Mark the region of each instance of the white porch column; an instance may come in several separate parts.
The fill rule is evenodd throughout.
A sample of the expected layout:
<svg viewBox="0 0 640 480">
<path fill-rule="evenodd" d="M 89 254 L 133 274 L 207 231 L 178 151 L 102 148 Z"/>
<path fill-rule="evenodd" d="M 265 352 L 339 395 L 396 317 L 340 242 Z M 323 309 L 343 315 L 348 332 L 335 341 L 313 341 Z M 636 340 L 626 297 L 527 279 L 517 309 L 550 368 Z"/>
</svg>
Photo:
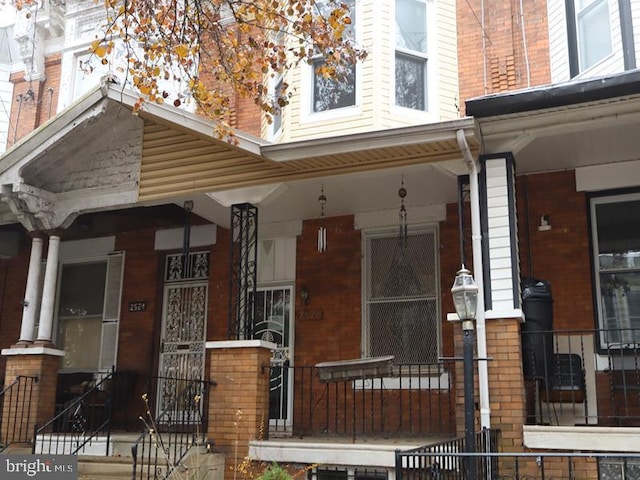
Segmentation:
<svg viewBox="0 0 640 480">
<path fill-rule="evenodd" d="M 42 248 L 43 242 L 41 238 L 33 238 L 25 293 L 23 305 L 23 312 L 19 343 L 32 343 L 34 335 L 35 318 L 39 301 L 38 293 L 38 286 L 41 268 Z"/>
<path fill-rule="evenodd" d="M 51 343 L 52 339 L 53 322 L 56 288 L 57 273 L 59 257 L 60 236 L 50 236 L 49 243 L 46 266 L 40 313 L 37 342 L 42 343 Z"/>
</svg>

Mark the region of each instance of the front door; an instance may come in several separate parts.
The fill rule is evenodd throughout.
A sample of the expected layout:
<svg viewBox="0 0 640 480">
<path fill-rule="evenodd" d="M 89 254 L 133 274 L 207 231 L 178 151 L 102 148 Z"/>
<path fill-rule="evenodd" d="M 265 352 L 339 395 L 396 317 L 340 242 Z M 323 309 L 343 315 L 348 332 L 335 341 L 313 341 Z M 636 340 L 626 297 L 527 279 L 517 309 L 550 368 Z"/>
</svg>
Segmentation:
<svg viewBox="0 0 640 480">
<path fill-rule="evenodd" d="M 192 382 L 204 380 L 205 370 L 205 349 L 206 333 L 208 286 L 208 254 L 202 252 L 190 254 L 187 271 L 182 272 L 182 255 L 172 255 L 167 258 L 167 272 L 165 276 L 163 315 L 158 378 L 157 413 L 161 413 L 172 405 L 172 401 L 177 398 L 180 403 L 190 399 L 179 399 L 186 389 L 193 391 Z"/>
<path fill-rule="evenodd" d="M 255 311 L 255 338 L 275 343 L 277 347 L 273 353 L 271 363 L 270 392 L 270 423 L 280 425 L 290 425 L 292 417 L 293 369 L 290 368 L 293 348 L 292 293 L 292 287 L 271 287 L 258 289 L 254 305 Z"/>
</svg>

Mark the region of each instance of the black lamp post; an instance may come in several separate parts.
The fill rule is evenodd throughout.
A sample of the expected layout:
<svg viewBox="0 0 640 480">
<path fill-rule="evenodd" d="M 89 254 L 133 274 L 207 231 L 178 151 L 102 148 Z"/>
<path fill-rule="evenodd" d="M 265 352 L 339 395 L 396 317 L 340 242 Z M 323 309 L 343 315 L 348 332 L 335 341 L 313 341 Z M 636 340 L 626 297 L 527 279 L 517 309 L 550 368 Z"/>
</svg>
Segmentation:
<svg viewBox="0 0 640 480">
<path fill-rule="evenodd" d="M 476 454 L 475 437 L 474 372 L 474 323 L 477 309 L 478 287 L 475 283 L 470 272 L 463 266 L 457 273 L 451 291 L 456 312 L 459 320 L 462 321 L 463 337 L 464 390 L 465 418 L 465 453 Z M 477 465 L 475 456 L 467 456 L 466 461 L 467 480 L 477 480 Z"/>
</svg>

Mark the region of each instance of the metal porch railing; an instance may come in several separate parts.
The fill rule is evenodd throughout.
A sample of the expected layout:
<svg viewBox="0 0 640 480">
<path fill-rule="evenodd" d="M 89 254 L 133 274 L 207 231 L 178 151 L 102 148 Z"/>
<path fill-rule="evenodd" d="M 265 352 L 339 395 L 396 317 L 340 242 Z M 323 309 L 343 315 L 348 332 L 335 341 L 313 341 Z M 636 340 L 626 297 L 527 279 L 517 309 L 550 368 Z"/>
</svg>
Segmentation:
<svg viewBox="0 0 640 480">
<path fill-rule="evenodd" d="M 36 377 L 26 376 L 17 376 L 14 381 L 5 387 L 0 393 L 0 452 L 4 450 L 12 444 L 30 442 L 30 436 L 32 432 L 30 425 L 33 417 L 32 404 L 34 387 L 38 380 Z"/>
<path fill-rule="evenodd" d="M 486 429 L 476 434 L 476 448 L 477 456 L 471 457 L 465 453 L 465 444 L 464 437 L 456 438 L 433 444 L 404 451 L 397 450 L 395 454 L 395 464 L 396 480 L 424 480 L 431 479 L 435 480 L 450 479 L 461 480 L 467 478 L 465 465 L 470 461 L 476 461 L 477 479 L 490 479 L 498 467 L 494 458 L 481 455 L 497 451 L 498 431 Z"/>
<path fill-rule="evenodd" d="M 206 414 L 204 410 L 207 404 L 208 388 L 215 382 L 189 379 L 180 379 L 168 377 L 156 377 L 149 390 L 153 392 L 158 392 L 157 381 L 167 382 L 162 390 L 168 396 L 164 408 L 158 415 L 154 414 L 154 405 L 147 394 L 142 395 L 146 408 L 146 415 L 142 419 L 146 428 L 131 447 L 133 461 L 132 480 L 141 479 L 165 479 L 181 467 L 181 463 L 191 447 L 203 439 L 206 432 Z"/>
<path fill-rule="evenodd" d="M 54 417 L 41 426 L 35 425 L 32 447 L 32 454 L 78 454 L 100 443 L 99 451 L 105 455 L 109 455 L 109 449 L 111 429 L 111 391 L 110 387 L 113 377 L 113 371 L 96 380 L 87 387 L 84 393 L 68 401 Z"/>
<path fill-rule="evenodd" d="M 279 435 L 288 434 L 309 436 L 313 435 L 374 436 L 412 436 L 429 435 L 450 436 L 455 434 L 455 370 L 453 362 L 442 362 L 437 364 L 405 365 L 394 366 L 390 372 L 374 375 L 363 373 L 350 373 L 348 378 L 322 381 L 315 366 L 271 366 L 270 419 L 270 433 Z M 293 419 L 289 416 L 293 409 Z"/>
<path fill-rule="evenodd" d="M 539 453 L 520 453 L 480 452 L 477 454 L 469 454 L 462 452 L 444 452 L 433 451 L 429 452 L 411 451 L 412 452 L 396 452 L 396 480 L 464 480 L 468 479 L 463 466 L 466 459 L 473 458 L 484 468 L 478 471 L 477 479 L 488 480 L 575 480 L 589 478 L 597 478 L 611 480 L 636 480 L 640 478 L 640 454 L 628 453 L 623 455 L 608 453 L 553 453 L 549 452 Z"/>
<path fill-rule="evenodd" d="M 591 330 L 553 330 L 530 331 L 522 333 L 524 375 L 527 395 L 527 424 L 567 425 L 582 424 L 610 426 L 640 426 L 640 329 L 595 329 Z M 638 342 L 628 341 L 635 338 Z"/>
</svg>

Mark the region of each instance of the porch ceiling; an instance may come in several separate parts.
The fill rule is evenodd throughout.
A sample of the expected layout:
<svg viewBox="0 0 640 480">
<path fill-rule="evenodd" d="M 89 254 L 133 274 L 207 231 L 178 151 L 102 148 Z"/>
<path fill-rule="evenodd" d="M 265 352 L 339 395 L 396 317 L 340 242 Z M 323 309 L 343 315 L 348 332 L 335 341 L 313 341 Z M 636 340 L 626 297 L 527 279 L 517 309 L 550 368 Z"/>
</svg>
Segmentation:
<svg viewBox="0 0 640 480">
<path fill-rule="evenodd" d="M 485 153 L 514 152 L 518 173 L 536 173 L 561 170 L 571 170 L 589 166 L 631 161 L 640 159 L 640 94 L 630 95 L 531 111 L 500 115 L 477 119 L 482 134 L 483 146 Z"/>
<path fill-rule="evenodd" d="M 456 201 L 456 175 L 467 172 L 456 136 L 461 129 L 474 156 L 480 149 L 474 119 L 468 118 L 447 122 L 277 145 L 237 132 L 235 146 L 213 137 L 213 124 L 195 115 L 168 106 L 148 105 L 137 116 L 130 113 L 138 97 L 113 84 L 105 83 L 22 140 L 0 158 L 0 183 L 3 187 L 0 223 L 15 223 L 25 208 L 32 221 L 30 229 L 55 228 L 68 225 L 77 216 L 83 213 L 173 203 L 181 206 L 185 199 L 195 200 L 194 212 L 225 227 L 229 222 L 229 204 L 248 201 L 260 206 L 261 222 L 278 222 L 319 217 L 317 198 L 322 187 L 329 198 L 325 214 L 333 215 L 383 211 L 398 208 L 397 190 L 403 177 L 409 193 L 406 204 L 410 209 Z M 38 220 L 38 202 L 26 202 L 33 197 L 57 205 L 65 205 L 60 211 L 52 212 L 46 224 Z"/>
<path fill-rule="evenodd" d="M 177 126 L 145 120 L 139 194 L 141 201 L 155 201 L 159 199 L 205 192 L 211 193 L 272 184 L 409 166 L 463 159 L 456 138 L 456 130 L 463 129 L 473 154 L 480 150 L 472 120 L 466 119 L 415 128 L 391 130 L 278 145 L 261 145 L 259 156 L 211 138 L 199 138 L 187 131 L 181 131 Z"/>
</svg>

